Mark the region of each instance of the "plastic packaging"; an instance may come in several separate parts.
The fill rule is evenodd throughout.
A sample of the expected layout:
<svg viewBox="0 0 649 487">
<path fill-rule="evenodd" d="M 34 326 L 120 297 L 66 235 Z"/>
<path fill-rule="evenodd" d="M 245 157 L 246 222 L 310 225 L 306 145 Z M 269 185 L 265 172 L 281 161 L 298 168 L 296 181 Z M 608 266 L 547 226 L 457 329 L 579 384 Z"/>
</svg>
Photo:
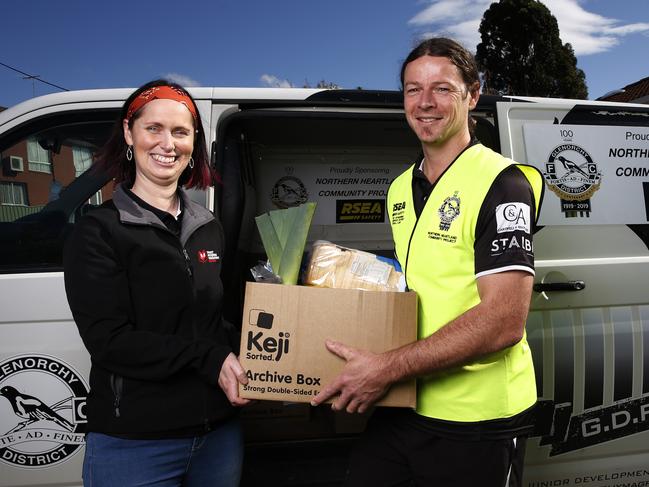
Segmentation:
<svg viewBox="0 0 649 487">
<path fill-rule="evenodd" d="M 392 262 L 396 261 L 377 256 L 371 253 L 340 246 L 327 241 L 321 240 L 314 242 L 303 280 L 305 285 L 320 287 L 382 291 L 405 291 L 405 280 L 402 273 L 396 269 Z"/>
<path fill-rule="evenodd" d="M 281 284 L 282 282 L 281 278 L 273 272 L 272 268 L 269 261 L 264 262 L 259 260 L 259 263 L 250 269 L 251 273 L 253 277 L 256 282 L 269 283 L 277 283 Z"/>
</svg>

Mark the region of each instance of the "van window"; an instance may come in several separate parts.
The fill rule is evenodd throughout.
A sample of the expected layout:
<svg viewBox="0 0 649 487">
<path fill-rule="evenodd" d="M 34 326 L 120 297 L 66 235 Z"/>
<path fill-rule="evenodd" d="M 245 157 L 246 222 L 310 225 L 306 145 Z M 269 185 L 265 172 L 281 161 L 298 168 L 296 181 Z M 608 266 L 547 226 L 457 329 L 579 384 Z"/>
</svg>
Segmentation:
<svg viewBox="0 0 649 487">
<path fill-rule="evenodd" d="M 108 138 L 116 113 L 106 112 L 99 116 L 96 112 L 84 119 L 84 115 L 78 112 L 73 114 L 60 115 L 53 119 L 37 120 L 4 137 L 0 142 L 2 169 L 0 173 L 0 273 L 48 271 L 61 271 L 63 244 L 75 221 L 85 212 L 111 197 L 113 183 L 107 183 L 107 177 L 87 172 L 92 164 L 92 155 Z"/>
</svg>

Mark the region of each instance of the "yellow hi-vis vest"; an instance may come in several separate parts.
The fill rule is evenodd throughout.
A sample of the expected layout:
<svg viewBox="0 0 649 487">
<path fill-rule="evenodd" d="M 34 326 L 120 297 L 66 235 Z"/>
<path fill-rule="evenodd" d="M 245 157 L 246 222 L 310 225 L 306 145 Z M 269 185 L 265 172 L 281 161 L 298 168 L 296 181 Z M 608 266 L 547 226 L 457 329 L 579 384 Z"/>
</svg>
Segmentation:
<svg viewBox="0 0 649 487">
<path fill-rule="evenodd" d="M 496 176 L 514 162 L 478 144 L 467 148 L 451 165 L 436 183 L 418 220 L 414 211 L 412 190 L 413 166 L 394 180 L 388 192 L 388 210 L 397 256 L 405 274 L 408 287 L 419 295 L 418 331 L 419 339 L 425 338 L 480 302 L 475 274 L 474 259 L 475 228 L 481 206 Z M 425 416 L 451 421 L 472 422 L 510 417 L 532 406 L 537 398 L 531 353 L 525 335 L 521 341 L 509 348 L 483 357 L 471 363 L 420 378 L 418 382 L 417 412 Z M 543 191 L 543 178 L 539 171 L 530 166 L 518 165 L 533 188 L 537 217 Z"/>
</svg>

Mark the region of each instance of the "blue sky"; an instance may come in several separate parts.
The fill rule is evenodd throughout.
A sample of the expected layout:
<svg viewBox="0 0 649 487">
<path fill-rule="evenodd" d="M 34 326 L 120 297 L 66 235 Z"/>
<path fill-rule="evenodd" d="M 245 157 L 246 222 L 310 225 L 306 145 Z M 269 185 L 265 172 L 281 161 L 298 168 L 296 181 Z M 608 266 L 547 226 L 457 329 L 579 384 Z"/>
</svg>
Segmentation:
<svg viewBox="0 0 649 487">
<path fill-rule="evenodd" d="M 314 86 L 321 78 L 345 88 L 397 89 L 400 63 L 419 38 L 431 34 L 452 36 L 473 50 L 479 41 L 478 22 L 492 0 L 247 0 L 128 1 L 62 0 L 1 0 L 3 37 L 0 46 L 0 62 L 69 89 L 116 87 L 136 87 L 151 79 L 167 75 L 185 85 L 206 86 L 303 86 L 306 82 Z M 591 100 L 649 75 L 649 0 L 543 0 L 559 22 L 563 42 L 571 42 L 578 59 L 578 66 L 585 71 Z M 21 75 L 0 65 L 0 106 L 10 106 L 26 99 L 58 90 L 38 82 L 23 79 Z"/>
</svg>

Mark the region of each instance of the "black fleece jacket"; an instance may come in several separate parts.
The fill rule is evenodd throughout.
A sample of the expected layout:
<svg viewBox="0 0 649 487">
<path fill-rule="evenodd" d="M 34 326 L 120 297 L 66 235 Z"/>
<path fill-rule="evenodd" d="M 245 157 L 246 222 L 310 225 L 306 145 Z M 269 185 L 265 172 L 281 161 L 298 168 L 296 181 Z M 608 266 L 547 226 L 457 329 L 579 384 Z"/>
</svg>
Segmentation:
<svg viewBox="0 0 649 487">
<path fill-rule="evenodd" d="M 154 213 L 140 206 L 117 186 L 112 199 L 83 217 L 77 224 L 66 246 L 64 257 L 65 283 L 68 300 L 82 339 L 91 356 L 90 389 L 87 406 L 87 430 L 136 438 L 161 438 L 193 435 L 210 429 L 219 422 L 233 415 L 234 410 L 217 383 L 220 370 L 227 355 L 238 348 L 238 334 L 234 327 L 221 318 L 223 287 L 220 278 L 224 241 L 222 227 L 209 211 L 193 202 L 182 190 L 183 214 L 180 238 L 170 232 Z"/>
</svg>

